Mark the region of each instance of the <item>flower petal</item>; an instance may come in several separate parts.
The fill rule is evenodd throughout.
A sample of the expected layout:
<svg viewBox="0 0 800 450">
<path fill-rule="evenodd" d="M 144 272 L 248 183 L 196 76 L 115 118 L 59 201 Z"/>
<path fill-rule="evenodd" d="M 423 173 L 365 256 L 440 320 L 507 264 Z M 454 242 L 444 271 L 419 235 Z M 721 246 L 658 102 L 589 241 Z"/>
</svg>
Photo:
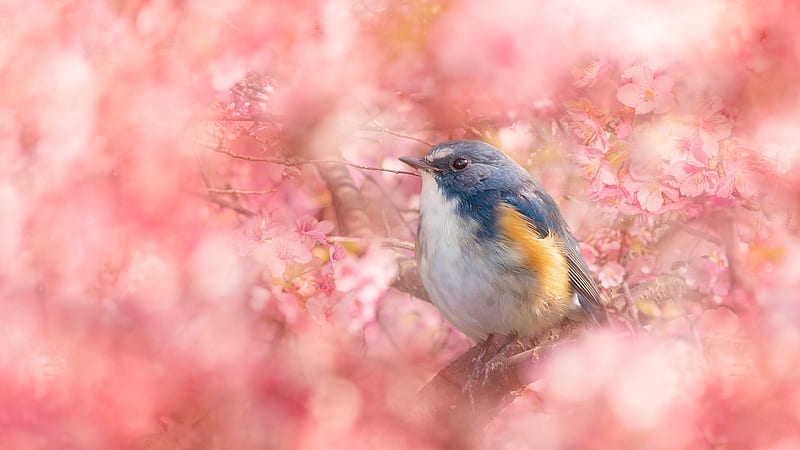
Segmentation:
<svg viewBox="0 0 800 450">
<path fill-rule="evenodd" d="M 656 103 L 652 101 L 640 101 L 637 105 L 635 109 L 635 113 L 640 115 L 649 113 L 653 111 L 656 107 Z"/>
<path fill-rule="evenodd" d="M 663 207 L 664 201 L 661 191 L 657 186 L 651 186 L 637 192 L 636 196 L 643 210 L 654 212 L 658 211 Z"/>
<path fill-rule="evenodd" d="M 629 107 L 634 108 L 638 105 L 641 100 L 642 96 L 642 89 L 633 83 L 629 83 L 620 87 L 617 91 L 617 99 L 624 105 Z"/>
</svg>

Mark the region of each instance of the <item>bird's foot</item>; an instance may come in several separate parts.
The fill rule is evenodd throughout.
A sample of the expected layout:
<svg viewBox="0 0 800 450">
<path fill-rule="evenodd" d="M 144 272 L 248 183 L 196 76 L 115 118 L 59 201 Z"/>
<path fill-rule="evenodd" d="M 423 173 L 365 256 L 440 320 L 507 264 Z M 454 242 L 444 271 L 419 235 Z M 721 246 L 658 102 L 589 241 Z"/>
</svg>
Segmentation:
<svg viewBox="0 0 800 450">
<path fill-rule="evenodd" d="M 473 359 L 471 368 L 463 388 L 463 392 L 469 395 L 471 404 L 474 405 L 474 394 L 479 381 L 484 373 L 483 370 L 485 360 L 489 349 L 492 345 L 494 335 L 490 334 L 487 339 L 479 344 L 480 347 L 480 351 L 477 356 Z"/>
<path fill-rule="evenodd" d="M 483 343 L 479 355 L 473 360 L 473 364 L 464 386 L 463 391 L 469 395 L 471 404 L 475 406 L 475 394 L 478 389 L 485 391 L 496 372 L 504 370 L 509 353 L 519 343 L 516 336 L 507 336 L 505 340 L 498 350 L 487 361 L 486 357 L 492 347 L 493 336 L 491 334 L 488 339 Z"/>
<path fill-rule="evenodd" d="M 519 343 L 516 336 L 509 336 L 496 354 L 483 364 L 482 387 L 485 388 L 489 385 L 493 374 L 501 372 L 505 369 L 509 355 L 513 353 L 512 351 Z"/>
</svg>

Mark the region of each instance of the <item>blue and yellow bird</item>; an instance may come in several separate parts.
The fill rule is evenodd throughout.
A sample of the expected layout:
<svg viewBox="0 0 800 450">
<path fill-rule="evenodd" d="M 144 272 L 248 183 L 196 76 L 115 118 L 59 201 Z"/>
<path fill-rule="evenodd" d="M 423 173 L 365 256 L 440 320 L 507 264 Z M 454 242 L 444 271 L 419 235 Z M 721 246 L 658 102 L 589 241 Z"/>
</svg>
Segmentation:
<svg viewBox="0 0 800 450">
<path fill-rule="evenodd" d="M 540 336 L 567 318 L 576 319 L 587 318 L 596 323 L 602 311 L 598 288 L 556 203 L 533 176 L 499 149 L 480 141 L 452 140 L 434 146 L 423 158 L 401 157 L 401 161 L 419 170 L 422 178 L 420 213 L 416 250 L 419 272 L 432 301 L 446 319 L 471 339 L 483 343 L 491 337 L 505 336 L 507 340 Z"/>
</svg>

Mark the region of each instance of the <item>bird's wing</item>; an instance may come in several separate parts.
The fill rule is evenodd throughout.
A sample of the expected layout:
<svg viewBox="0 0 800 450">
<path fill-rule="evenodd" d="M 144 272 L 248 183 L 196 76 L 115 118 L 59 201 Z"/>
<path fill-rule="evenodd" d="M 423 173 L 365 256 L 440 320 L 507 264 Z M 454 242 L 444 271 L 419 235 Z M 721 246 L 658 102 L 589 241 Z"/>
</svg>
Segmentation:
<svg viewBox="0 0 800 450">
<path fill-rule="evenodd" d="M 572 235 L 555 202 L 541 187 L 536 186 L 521 191 L 508 193 L 503 196 L 503 202 L 513 207 L 527 219 L 529 225 L 538 236 L 542 238 L 555 235 L 568 265 L 569 281 L 572 289 L 578 296 L 579 303 L 591 320 L 596 323 L 600 321 L 605 322 L 605 314 L 601 307 L 601 303 L 599 290 L 586 263 L 580 253 L 577 241 Z"/>
</svg>

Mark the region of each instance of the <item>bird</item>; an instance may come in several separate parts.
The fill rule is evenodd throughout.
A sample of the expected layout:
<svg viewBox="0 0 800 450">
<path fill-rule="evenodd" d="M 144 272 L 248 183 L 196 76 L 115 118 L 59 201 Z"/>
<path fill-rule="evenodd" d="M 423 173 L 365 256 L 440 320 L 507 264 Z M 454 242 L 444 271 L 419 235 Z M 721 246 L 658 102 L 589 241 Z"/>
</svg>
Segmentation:
<svg viewBox="0 0 800 450">
<path fill-rule="evenodd" d="M 474 341 L 487 345 L 496 337 L 504 338 L 503 349 L 522 338 L 539 338 L 568 317 L 573 320 L 588 320 L 595 324 L 605 321 L 599 290 L 572 234 L 556 203 L 534 176 L 498 148 L 479 140 L 450 140 L 433 146 L 423 158 L 399 157 L 401 161 L 418 170 L 422 180 L 416 247 L 416 257 L 421 280 L 432 302 L 453 326 Z"/>
</svg>

